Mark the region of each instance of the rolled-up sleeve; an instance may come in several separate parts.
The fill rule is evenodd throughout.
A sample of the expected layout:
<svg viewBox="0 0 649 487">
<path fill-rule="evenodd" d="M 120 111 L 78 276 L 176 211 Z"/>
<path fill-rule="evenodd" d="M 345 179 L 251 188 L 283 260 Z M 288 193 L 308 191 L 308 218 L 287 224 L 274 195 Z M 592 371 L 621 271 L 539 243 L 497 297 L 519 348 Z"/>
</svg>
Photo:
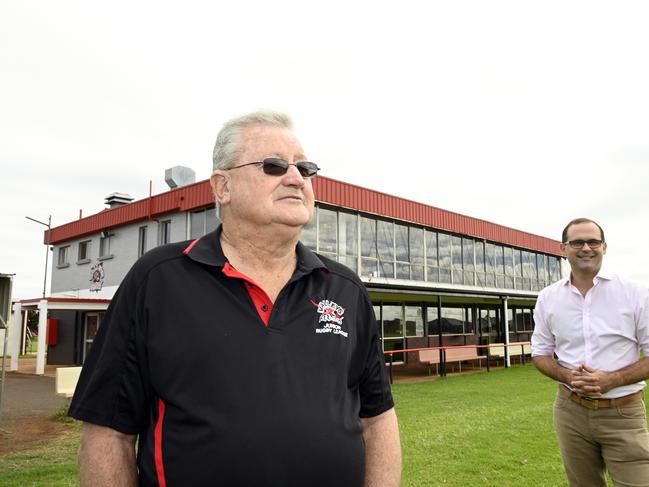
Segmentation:
<svg viewBox="0 0 649 487">
<path fill-rule="evenodd" d="M 543 290 L 538 297 L 534 311 L 534 323 L 535 321 L 534 331 L 531 339 L 532 351 L 532 356 L 551 356 L 554 354 L 555 346 L 555 340 L 548 323 L 546 319 L 547 313 L 545 306 L 545 295 Z"/>
<path fill-rule="evenodd" d="M 637 311 L 637 337 L 639 345 L 645 356 L 649 356 L 649 292 L 644 290 L 639 301 L 640 305 Z"/>
</svg>

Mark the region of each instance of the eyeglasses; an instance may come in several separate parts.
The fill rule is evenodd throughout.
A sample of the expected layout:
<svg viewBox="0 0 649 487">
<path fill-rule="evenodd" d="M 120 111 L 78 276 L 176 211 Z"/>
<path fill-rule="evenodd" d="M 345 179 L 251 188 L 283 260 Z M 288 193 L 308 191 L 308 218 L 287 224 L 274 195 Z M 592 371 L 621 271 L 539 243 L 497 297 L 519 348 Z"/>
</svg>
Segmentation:
<svg viewBox="0 0 649 487">
<path fill-rule="evenodd" d="M 583 248 L 586 243 L 590 249 L 596 249 L 601 246 L 603 242 L 602 240 L 594 239 L 584 240 L 579 239 L 575 240 L 564 242 L 572 248 L 577 250 Z"/>
<path fill-rule="evenodd" d="M 252 165 L 257 165 L 261 164 L 265 174 L 273 176 L 281 176 L 287 173 L 289 166 L 295 166 L 302 177 L 308 179 L 315 177 L 320 169 L 315 163 L 306 161 L 300 161 L 296 163 L 289 163 L 284 159 L 271 157 L 263 160 L 244 164 L 237 166 L 224 169 L 225 170 L 232 170 Z"/>
</svg>

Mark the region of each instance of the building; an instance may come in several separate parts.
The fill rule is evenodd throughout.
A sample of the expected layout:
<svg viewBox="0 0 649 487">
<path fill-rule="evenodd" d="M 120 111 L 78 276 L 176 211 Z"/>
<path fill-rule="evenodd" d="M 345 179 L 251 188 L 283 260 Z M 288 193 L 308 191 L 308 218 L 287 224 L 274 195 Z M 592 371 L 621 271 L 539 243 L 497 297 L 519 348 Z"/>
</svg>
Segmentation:
<svg viewBox="0 0 649 487">
<path fill-rule="evenodd" d="M 313 220 L 303 233 L 302 240 L 305 245 L 354 269 L 365 284 L 373 301 L 383 347 L 385 351 L 441 345 L 465 345 L 529 340 L 533 327 L 532 311 L 538 291 L 561 277 L 561 242 L 324 177 L 313 180 L 316 198 L 316 210 Z M 51 229 L 54 256 L 50 299 L 22 303 L 45 310 L 56 333 L 48 333 L 48 364 L 79 364 L 83 362 L 110 299 L 132 264 L 147 250 L 166 243 L 197 238 L 216 228 L 218 220 L 208 180 L 177 187 L 167 192 L 137 201 L 117 193 L 107 198 L 108 210 Z M 406 364 L 414 362 L 414 357 L 397 353 L 393 359 Z"/>
</svg>

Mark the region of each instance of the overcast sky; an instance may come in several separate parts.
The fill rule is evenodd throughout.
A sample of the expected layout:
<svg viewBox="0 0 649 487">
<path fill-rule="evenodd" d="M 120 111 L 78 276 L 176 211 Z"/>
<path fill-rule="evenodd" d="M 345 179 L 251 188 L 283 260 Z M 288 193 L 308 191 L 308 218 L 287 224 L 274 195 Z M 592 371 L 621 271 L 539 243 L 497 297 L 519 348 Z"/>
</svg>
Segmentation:
<svg viewBox="0 0 649 487">
<path fill-rule="evenodd" d="M 39 297 L 42 291 L 44 259 L 43 227 L 24 218 L 28 215 L 45 222 L 51 213 L 54 226 L 103 210 L 103 199 L 115 190 L 146 198 L 150 179 L 156 193 L 165 191 L 164 169 L 178 164 L 193 167 L 199 180 L 209 177 L 214 137 L 224 121 L 233 116 L 263 107 L 291 113 L 307 155 L 321 166 L 323 175 L 556 239 L 567 220 L 583 215 L 597 220 L 607 232 L 607 267 L 649 286 L 649 260 L 643 245 L 649 240 L 649 10 L 648 2 L 492 1 L 363 2 L 253 1 L 220 2 L 110 1 L 2 1 L 0 16 L 0 273 L 15 273 L 14 298 Z"/>
</svg>

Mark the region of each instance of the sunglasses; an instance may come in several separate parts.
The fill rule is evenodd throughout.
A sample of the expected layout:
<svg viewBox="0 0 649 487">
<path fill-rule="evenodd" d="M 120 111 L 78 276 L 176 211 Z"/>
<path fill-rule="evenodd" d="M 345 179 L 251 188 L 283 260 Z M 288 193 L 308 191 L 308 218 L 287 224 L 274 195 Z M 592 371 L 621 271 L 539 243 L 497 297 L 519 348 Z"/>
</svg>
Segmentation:
<svg viewBox="0 0 649 487">
<path fill-rule="evenodd" d="M 296 163 L 290 163 L 283 159 L 272 157 L 263 160 L 244 164 L 237 166 L 224 169 L 225 170 L 232 170 L 252 165 L 262 165 L 262 168 L 265 174 L 273 176 L 281 176 L 287 173 L 289 166 L 295 166 L 298 171 L 303 178 L 308 179 L 315 177 L 320 168 L 315 163 L 306 161 L 300 161 Z"/>
</svg>

